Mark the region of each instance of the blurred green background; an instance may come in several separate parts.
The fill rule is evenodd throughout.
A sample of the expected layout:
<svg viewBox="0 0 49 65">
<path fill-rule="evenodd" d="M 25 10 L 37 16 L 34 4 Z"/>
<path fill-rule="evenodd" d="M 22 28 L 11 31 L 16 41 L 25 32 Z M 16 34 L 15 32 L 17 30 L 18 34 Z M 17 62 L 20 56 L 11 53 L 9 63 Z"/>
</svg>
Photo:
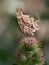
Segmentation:
<svg viewBox="0 0 49 65">
<path fill-rule="evenodd" d="M 49 0 L 0 0 L 0 65 L 13 65 L 13 63 L 14 63 L 16 59 L 15 58 L 16 54 L 17 46 L 19 43 L 19 42 L 23 36 L 20 32 L 19 30 L 18 23 L 16 16 L 16 8 L 20 8 L 18 7 L 22 8 L 25 13 L 28 13 L 32 16 L 38 19 L 40 19 L 40 32 L 38 35 L 37 33 L 39 41 L 42 43 L 43 43 L 43 47 L 45 52 L 46 60 L 46 61 L 45 65 L 49 65 Z"/>
</svg>

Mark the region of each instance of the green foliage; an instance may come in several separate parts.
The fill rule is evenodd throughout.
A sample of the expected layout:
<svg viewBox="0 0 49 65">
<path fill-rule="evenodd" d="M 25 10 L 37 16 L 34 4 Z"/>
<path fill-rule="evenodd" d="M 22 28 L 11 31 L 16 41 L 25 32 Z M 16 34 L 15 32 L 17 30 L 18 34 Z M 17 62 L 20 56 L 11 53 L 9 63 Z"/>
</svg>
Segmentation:
<svg viewBox="0 0 49 65">
<path fill-rule="evenodd" d="M 19 44 L 19 39 L 20 41 L 21 34 L 18 27 L 16 17 L 12 16 L 9 16 L 8 19 L 8 21 L 9 19 L 8 24 L 3 33 L 4 34 L 0 34 L 0 65 L 12 65 L 14 63 L 15 59 L 15 55 L 16 49 Z"/>
</svg>

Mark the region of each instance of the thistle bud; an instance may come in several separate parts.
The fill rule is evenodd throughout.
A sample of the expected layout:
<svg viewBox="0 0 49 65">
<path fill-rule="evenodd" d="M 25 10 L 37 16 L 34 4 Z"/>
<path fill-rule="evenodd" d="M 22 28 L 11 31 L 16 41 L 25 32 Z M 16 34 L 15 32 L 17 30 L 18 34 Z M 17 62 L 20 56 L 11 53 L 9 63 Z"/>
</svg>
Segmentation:
<svg viewBox="0 0 49 65">
<path fill-rule="evenodd" d="M 45 62 L 45 56 L 42 49 L 41 50 L 40 42 L 36 39 L 35 34 L 35 32 L 40 30 L 39 24 L 39 20 L 37 20 L 32 17 L 29 16 L 31 15 L 27 15 L 23 13 L 22 9 L 18 8 L 17 7 L 16 14 L 18 19 L 18 23 L 20 28 L 20 31 L 23 32 L 23 33 L 28 35 L 27 37 L 25 34 L 25 36 L 20 42 L 19 48 L 20 47 L 19 49 L 18 47 L 17 58 L 16 57 L 18 65 L 43 65 Z M 28 36 L 32 35 L 31 36 L 31 37 Z"/>
</svg>

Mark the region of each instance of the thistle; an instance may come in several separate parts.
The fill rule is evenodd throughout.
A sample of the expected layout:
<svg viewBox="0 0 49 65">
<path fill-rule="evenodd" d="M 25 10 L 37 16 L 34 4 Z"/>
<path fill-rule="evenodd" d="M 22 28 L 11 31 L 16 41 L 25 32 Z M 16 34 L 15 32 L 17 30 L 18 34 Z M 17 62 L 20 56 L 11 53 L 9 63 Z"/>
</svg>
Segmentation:
<svg viewBox="0 0 49 65">
<path fill-rule="evenodd" d="M 20 41 L 20 45 L 17 47 L 19 47 L 17 52 L 16 59 L 16 65 L 43 65 L 45 61 L 45 56 L 43 52 L 41 47 L 39 46 L 41 46 L 39 41 L 37 39 L 35 35 L 35 32 L 40 30 L 39 24 L 39 20 L 35 20 L 32 16 L 31 18 L 30 15 L 23 14 L 23 13 L 22 9 L 18 8 L 17 7 L 16 12 L 17 17 L 20 30 L 24 35 L 25 33 L 25 37 Z"/>
</svg>

